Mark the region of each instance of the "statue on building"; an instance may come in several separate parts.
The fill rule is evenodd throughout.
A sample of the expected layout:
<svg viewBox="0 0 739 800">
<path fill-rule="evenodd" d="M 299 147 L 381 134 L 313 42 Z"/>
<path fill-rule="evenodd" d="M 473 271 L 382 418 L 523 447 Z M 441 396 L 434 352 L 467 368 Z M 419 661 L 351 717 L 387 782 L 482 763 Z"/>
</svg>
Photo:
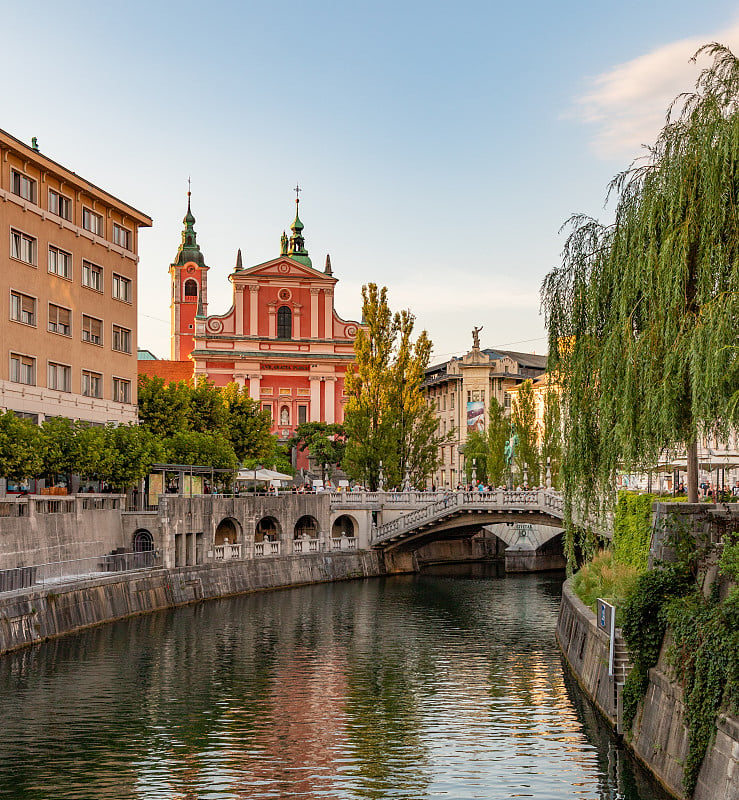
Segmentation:
<svg viewBox="0 0 739 800">
<path fill-rule="evenodd" d="M 483 325 L 479 327 L 475 326 L 472 331 L 473 343 L 473 349 L 479 349 L 480 347 L 479 333 L 483 329 Z"/>
<path fill-rule="evenodd" d="M 280 414 L 280 425 L 285 426 L 289 425 L 289 412 L 287 407 L 282 407 Z"/>
</svg>

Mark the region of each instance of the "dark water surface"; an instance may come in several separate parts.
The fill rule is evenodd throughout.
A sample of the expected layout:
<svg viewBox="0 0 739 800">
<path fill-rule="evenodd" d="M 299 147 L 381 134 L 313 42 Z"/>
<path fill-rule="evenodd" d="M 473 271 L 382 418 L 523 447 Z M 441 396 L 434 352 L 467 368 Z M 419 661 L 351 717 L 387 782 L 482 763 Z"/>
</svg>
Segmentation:
<svg viewBox="0 0 739 800">
<path fill-rule="evenodd" d="M 86 799 L 205 800 L 281 798 L 330 799 L 520 798 L 602 800 L 663 800 L 644 781 L 564 676 L 553 636 L 562 576 L 498 576 L 487 567 L 435 573 L 307 587 L 213 602 L 109 625 L 0 659 L 0 797 L 28 800 Z"/>
</svg>

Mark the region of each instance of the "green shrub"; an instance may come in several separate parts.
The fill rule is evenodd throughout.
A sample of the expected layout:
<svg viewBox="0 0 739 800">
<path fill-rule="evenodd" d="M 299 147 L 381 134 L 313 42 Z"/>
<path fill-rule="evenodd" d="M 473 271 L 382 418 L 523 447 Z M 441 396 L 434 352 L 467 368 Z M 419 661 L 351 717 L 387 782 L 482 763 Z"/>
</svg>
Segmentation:
<svg viewBox="0 0 739 800">
<path fill-rule="evenodd" d="M 593 559 L 582 567 L 573 577 L 572 582 L 573 589 L 578 597 L 595 612 L 598 597 L 606 600 L 617 607 L 617 625 L 620 607 L 633 590 L 639 575 L 638 570 L 631 566 L 617 563 L 612 550 L 600 550 Z"/>
</svg>

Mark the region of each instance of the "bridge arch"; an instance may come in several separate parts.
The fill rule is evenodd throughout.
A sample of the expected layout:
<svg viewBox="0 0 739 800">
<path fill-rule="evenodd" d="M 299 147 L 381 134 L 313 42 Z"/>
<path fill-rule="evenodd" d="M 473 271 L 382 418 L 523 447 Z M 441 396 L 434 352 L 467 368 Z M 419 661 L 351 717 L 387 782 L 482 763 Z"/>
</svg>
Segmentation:
<svg viewBox="0 0 739 800">
<path fill-rule="evenodd" d="M 281 537 L 282 529 L 279 521 L 273 516 L 265 516 L 260 519 L 255 528 L 255 542 L 272 541 L 279 541 Z"/>
<path fill-rule="evenodd" d="M 342 514 L 333 521 L 331 533 L 332 538 L 340 538 L 344 536 L 348 538 L 356 537 L 359 529 L 357 521 L 350 514 Z"/>
<path fill-rule="evenodd" d="M 232 544 L 240 541 L 242 537 L 242 531 L 240 523 L 232 517 L 226 517 L 217 525 L 215 533 L 215 544 L 220 545 L 224 544 L 226 540 Z"/>
<path fill-rule="evenodd" d="M 317 519 L 310 515 L 302 515 L 297 521 L 294 527 L 294 539 L 299 539 L 306 536 L 310 538 L 318 538 L 319 532 L 319 524 Z"/>
</svg>

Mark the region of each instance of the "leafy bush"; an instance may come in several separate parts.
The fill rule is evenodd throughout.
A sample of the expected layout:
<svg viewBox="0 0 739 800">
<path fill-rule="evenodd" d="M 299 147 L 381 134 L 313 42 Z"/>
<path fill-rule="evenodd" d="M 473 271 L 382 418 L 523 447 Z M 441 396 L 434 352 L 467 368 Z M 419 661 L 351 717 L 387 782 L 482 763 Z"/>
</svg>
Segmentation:
<svg viewBox="0 0 739 800">
<path fill-rule="evenodd" d="M 614 516 L 613 535 L 613 546 L 617 563 L 629 565 L 643 572 L 647 567 L 652 526 L 651 519 L 651 507 L 654 502 L 674 502 L 685 501 L 684 497 L 667 497 L 622 490 L 619 494 Z"/>
</svg>

